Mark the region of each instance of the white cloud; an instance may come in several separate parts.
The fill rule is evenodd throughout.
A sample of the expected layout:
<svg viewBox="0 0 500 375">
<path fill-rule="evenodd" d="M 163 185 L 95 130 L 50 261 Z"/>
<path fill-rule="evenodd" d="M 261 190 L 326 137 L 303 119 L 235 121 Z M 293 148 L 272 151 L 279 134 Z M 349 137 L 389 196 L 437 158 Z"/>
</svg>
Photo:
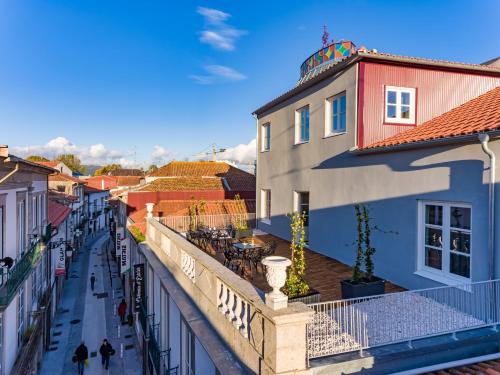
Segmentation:
<svg viewBox="0 0 500 375">
<path fill-rule="evenodd" d="M 234 147 L 226 149 L 226 151 L 218 155 L 218 159 L 225 159 L 233 161 L 237 163 L 248 164 L 253 164 L 256 158 L 256 150 L 257 152 L 256 143 L 256 139 L 252 139 L 248 144 L 240 144 Z"/>
<path fill-rule="evenodd" d="M 208 23 L 217 25 L 222 23 L 228 19 L 231 15 L 222 11 L 215 9 L 203 7 L 197 7 L 197 12 L 204 17 L 206 22 Z"/>
<path fill-rule="evenodd" d="M 246 34 L 246 31 L 238 29 L 226 23 L 226 22 L 232 15 L 216 9 L 202 7 L 198 7 L 197 12 L 204 17 L 205 23 L 205 29 L 201 31 L 200 42 L 207 44 L 218 50 L 229 51 L 233 51 L 235 48 L 235 44 L 238 38 Z"/>
<path fill-rule="evenodd" d="M 88 147 L 80 147 L 74 144 L 64 137 L 57 137 L 47 142 L 45 145 L 40 145 L 20 147 L 14 147 L 12 150 L 13 154 L 23 157 L 26 157 L 32 155 L 38 155 L 43 156 L 49 159 L 54 159 L 57 155 L 70 153 L 79 157 L 83 164 L 98 164 L 121 163 L 119 164 L 130 166 L 135 163 L 131 160 L 126 158 L 126 155 L 118 151 L 106 148 L 103 144 L 95 144 Z"/>
<path fill-rule="evenodd" d="M 173 152 L 161 146 L 157 145 L 155 145 L 151 154 L 151 162 L 154 164 L 161 164 L 161 165 L 165 163 L 165 159 L 171 158 L 174 154 Z"/>
<path fill-rule="evenodd" d="M 239 72 L 232 68 L 226 66 L 220 65 L 208 65 L 204 66 L 204 70 L 209 74 L 205 75 L 190 75 L 189 77 L 197 83 L 200 84 L 207 85 L 219 82 L 231 82 L 240 81 L 248 78 L 243 74 Z"/>
</svg>

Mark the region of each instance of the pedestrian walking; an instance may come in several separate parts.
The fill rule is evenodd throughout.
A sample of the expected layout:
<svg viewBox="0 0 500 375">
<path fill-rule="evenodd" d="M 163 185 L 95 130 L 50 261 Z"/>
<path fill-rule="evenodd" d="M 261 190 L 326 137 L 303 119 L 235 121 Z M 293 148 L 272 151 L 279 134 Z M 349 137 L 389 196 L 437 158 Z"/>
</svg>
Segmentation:
<svg viewBox="0 0 500 375">
<path fill-rule="evenodd" d="M 91 290 L 94 291 L 94 289 L 96 278 L 94 273 L 92 273 L 90 278 Z"/>
<path fill-rule="evenodd" d="M 102 364 L 105 369 L 108 369 L 109 365 L 110 357 L 111 356 L 115 354 L 115 351 L 107 340 L 108 339 L 104 339 L 99 351 L 101 355 L 102 360 Z"/>
<path fill-rule="evenodd" d="M 125 317 L 127 309 L 127 305 L 124 298 L 122 300 L 118 307 L 118 315 L 120 316 L 121 322 L 122 323 L 126 322 L 125 321 Z"/>
<path fill-rule="evenodd" d="M 83 375 L 86 361 L 88 361 L 88 350 L 84 343 L 84 341 L 82 341 L 75 351 L 73 358 L 73 362 L 76 362 L 78 367 L 78 375 Z"/>
</svg>

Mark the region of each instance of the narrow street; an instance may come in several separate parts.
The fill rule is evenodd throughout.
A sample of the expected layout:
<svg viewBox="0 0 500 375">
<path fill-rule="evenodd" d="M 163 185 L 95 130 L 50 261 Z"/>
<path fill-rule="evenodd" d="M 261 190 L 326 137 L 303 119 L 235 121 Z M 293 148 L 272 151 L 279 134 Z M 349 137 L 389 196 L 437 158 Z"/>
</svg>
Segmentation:
<svg viewBox="0 0 500 375">
<path fill-rule="evenodd" d="M 94 237 L 88 237 L 71 266 L 69 272 L 69 277 L 65 284 L 63 293 L 51 331 L 51 346 L 44 358 L 41 374 L 46 375 L 65 374 L 63 375 L 77 374 L 77 366 L 72 361 L 73 353 L 83 339 L 89 351 L 89 365 L 85 370 L 85 374 L 140 374 L 142 370 L 141 357 L 133 327 L 121 324 L 115 309 L 122 299 L 122 288 L 116 264 L 106 252 L 109 244 L 109 235 L 105 230 Z M 108 340 L 116 351 L 115 355 L 111 357 L 109 369 L 105 370 L 102 366 L 99 348 L 104 338 Z M 91 291 L 90 282 L 90 276 L 93 271 L 96 277 L 95 290 Z"/>
</svg>

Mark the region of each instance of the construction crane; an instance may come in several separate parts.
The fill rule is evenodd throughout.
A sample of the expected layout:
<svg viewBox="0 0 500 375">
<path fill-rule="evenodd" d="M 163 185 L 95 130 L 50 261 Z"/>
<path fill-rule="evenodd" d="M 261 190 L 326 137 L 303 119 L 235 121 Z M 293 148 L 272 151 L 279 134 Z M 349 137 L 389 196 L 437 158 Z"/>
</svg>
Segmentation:
<svg viewBox="0 0 500 375">
<path fill-rule="evenodd" d="M 225 152 L 228 150 L 225 148 L 218 148 L 216 144 L 215 143 L 211 145 L 211 151 L 201 152 L 194 155 L 194 157 L 198 158 L 199 159 L 203 159 L 211 155 L 213 163 L 217 161 L 217 154 L 220 154 Z M 241 162 L 240 161 L 229 158 L 225 158 L 224 160 L 225 160 L 232 163 L 236 165 L 238 164 L 244 166 L 252 166 L 254 170 L 254 175 L 256 172 L 256 165 L 255 161 L 251 163 L 247 163 Z"/>
<path fill-rule="evenodd" d="M 200 158 L 204 158 L 211 155 L 212 157 L 212 161 L 216 162 L 216 156 L 217 154 L 225 152 L 227 150 L 224 148 L 220 148 L 218 149 L 216 144 L 215 143 L 211 145 L 212 149 L 210 152 L 201 152 L 197 154 L 194 155 L 195 157 Z"/>
</svg>

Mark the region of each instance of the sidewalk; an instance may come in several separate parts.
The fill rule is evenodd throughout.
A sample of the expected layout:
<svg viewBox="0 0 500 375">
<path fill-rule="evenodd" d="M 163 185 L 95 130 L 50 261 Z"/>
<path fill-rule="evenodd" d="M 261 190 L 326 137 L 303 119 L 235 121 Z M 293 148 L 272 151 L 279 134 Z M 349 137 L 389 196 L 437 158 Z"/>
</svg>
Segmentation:
<svg viewBox="0 0 500 375">
<path fill-rule="evenodd" d="M 77 260 L 73 262 L 70 270 L 69 279 L 65 283 L 63 295 L 51 329 L 51 347 L 44 357 L 41 371 L 41 375 L 52 375 L 61 374 L 66 375 L 77 374 L 77 367 L 72 361 L 73 353 L 83 338 L 89 351 L 89 365 L 85 370 L 85 374 L 112 374 L 129 375 L 142 373 L 142 364 L 135 333 L 129 326 L 120 327 L 120 338 L 118 338 L 118 328 L 119 319 L 115 314 L 114 303 L 121 301 L 121 283 L 119 278 L 112 278 L 116 292 L 112 290 L 106 253 L 106 246 L 109 240 L 108 233 L 101 233 L 92 238 L 87 239 L 79 252 Z M 111 359 L 108 372 L 102 368 L 100 356 L 98 352 L 101 342 L 106 337 L 117 351 Z M 96 279 L 95 290 L 91 291 L 89 279 L 91 272 L 95 273 Z M 109 264 L 112 272 L 116 273 L 116 263 L 109 258 Z M 123 355 L 120 349 L 123 343 Z M 125 346 L 130 349 L 125 350 Z"/>
</svg>

